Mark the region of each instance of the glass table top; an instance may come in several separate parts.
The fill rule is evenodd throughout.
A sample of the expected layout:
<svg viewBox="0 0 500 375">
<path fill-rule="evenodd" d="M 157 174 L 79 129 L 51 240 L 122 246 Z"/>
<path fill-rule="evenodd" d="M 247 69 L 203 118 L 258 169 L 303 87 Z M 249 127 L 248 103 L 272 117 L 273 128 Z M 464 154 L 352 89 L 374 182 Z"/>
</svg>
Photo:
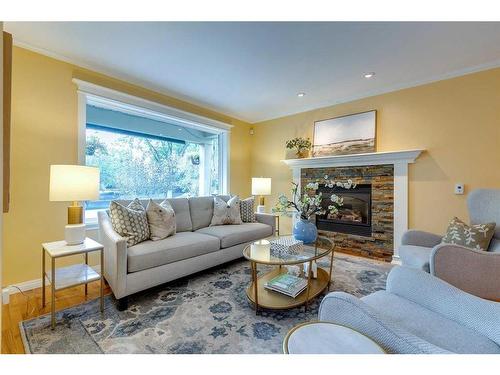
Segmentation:
<svg viewBox="0 0 500 375">
<path fill-rule="evenodd" d="M 276 265 L 288 265 L 299 264 L 318 259 L 327 255 L 334 249 L 334 242 L 330 239 L 319 235 L 317 239 L 314 243 L 308 244 L 304 244 L 301 251 L 296 254 L 280 253 L 271 251 L 271 245 L 270 241 L 280 237 L 272 237 L 254 242 L 246 246 L 243 251 L 243 256 L 249 260 L 258 263 Z"/>
</svg>

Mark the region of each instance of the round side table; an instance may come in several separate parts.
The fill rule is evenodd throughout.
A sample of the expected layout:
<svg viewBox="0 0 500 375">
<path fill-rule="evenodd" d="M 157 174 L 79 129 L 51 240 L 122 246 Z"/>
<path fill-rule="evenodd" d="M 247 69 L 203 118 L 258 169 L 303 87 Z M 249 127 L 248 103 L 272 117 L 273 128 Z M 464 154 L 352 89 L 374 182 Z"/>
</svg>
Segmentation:
<svg viewBox="0 0 500 375">
<path fill-rule="evenodd" d="M 375 342 L 366 336 L 355 330 L 341 325 L 327 322 L 308 322 L 296 326 L 289 331 L 284 340 L 283 345 L 283 350 L 285 354 L 385 354 L 385 351 Z"/>
</svg>

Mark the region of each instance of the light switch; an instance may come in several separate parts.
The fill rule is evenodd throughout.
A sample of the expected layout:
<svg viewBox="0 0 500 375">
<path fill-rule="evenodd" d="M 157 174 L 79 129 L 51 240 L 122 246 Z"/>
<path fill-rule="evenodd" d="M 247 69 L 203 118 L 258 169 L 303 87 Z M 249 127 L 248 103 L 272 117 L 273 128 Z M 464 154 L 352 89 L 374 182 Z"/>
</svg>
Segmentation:
<svg viewBox="0 0 500 375">
<path fill-rule="evenodd" d="M 459 183 L 455 184 L 455 194 L 459 195 L 463 195 L 464 193 L 464 184 L 462 183 Z"/>
</svg>

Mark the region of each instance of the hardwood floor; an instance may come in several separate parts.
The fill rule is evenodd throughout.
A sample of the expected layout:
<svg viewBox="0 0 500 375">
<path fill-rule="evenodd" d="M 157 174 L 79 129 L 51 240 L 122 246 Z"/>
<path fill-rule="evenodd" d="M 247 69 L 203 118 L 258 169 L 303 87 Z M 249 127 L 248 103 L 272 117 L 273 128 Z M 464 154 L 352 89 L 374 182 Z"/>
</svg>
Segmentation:
<svg viewBox="0 0 500 375">
<path fill-rule="evenodd" d="M 2 306 L 2 341 L 1 354 L 20 354 L 24 353 L 24 348 L 21 337 L 19 327 L 19 322 L 46 314 L 50 313 L 50 288 L 47 288 L 47 303 L 44 309 L 41 308 L 41 287 L 37 289 L 25 292 L 26 298 L 21 293 L 17 293 L 10 296 L 10 304 Z M 60 291 L 56 293 L 56 311 L 83 303 L 85 301 L 94 299 L 99 297 L 99 282 L 95 282 L 88 285 L 88 294 L 86 297 L 84 291 L 84 286 L 79 286 Z M 106 295 L 111 293 L 109 286 L 105 284 L 104 294 Z M 29 297 L 28 306 L 26 296 Z"/>
</svg>

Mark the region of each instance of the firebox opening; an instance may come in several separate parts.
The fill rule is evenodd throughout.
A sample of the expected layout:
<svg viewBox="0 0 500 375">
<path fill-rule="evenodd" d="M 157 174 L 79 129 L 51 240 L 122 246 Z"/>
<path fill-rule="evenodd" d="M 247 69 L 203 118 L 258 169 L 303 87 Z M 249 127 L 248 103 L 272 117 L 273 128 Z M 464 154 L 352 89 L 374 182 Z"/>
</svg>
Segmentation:
<svg viewBox="0 0 500 375">
<path fill-rule="evenodd" d="M 321 192 L 323 197 L 322 205 L 326 210 L 331 203 L 330 196 L 335 194 L 343 198 L 343 206 L 341 206 L 336 214 L 316 215 L 316 225 L 318 229 L 323 230 L 357 235 L 370 237 L 372 235 L 371 218 L 371 184 L 361 184 L 352 189 L 346 189 L 339 187 L 329 187 L 325 185 L 320 185 L 316 193 Z"/>
</svg>

